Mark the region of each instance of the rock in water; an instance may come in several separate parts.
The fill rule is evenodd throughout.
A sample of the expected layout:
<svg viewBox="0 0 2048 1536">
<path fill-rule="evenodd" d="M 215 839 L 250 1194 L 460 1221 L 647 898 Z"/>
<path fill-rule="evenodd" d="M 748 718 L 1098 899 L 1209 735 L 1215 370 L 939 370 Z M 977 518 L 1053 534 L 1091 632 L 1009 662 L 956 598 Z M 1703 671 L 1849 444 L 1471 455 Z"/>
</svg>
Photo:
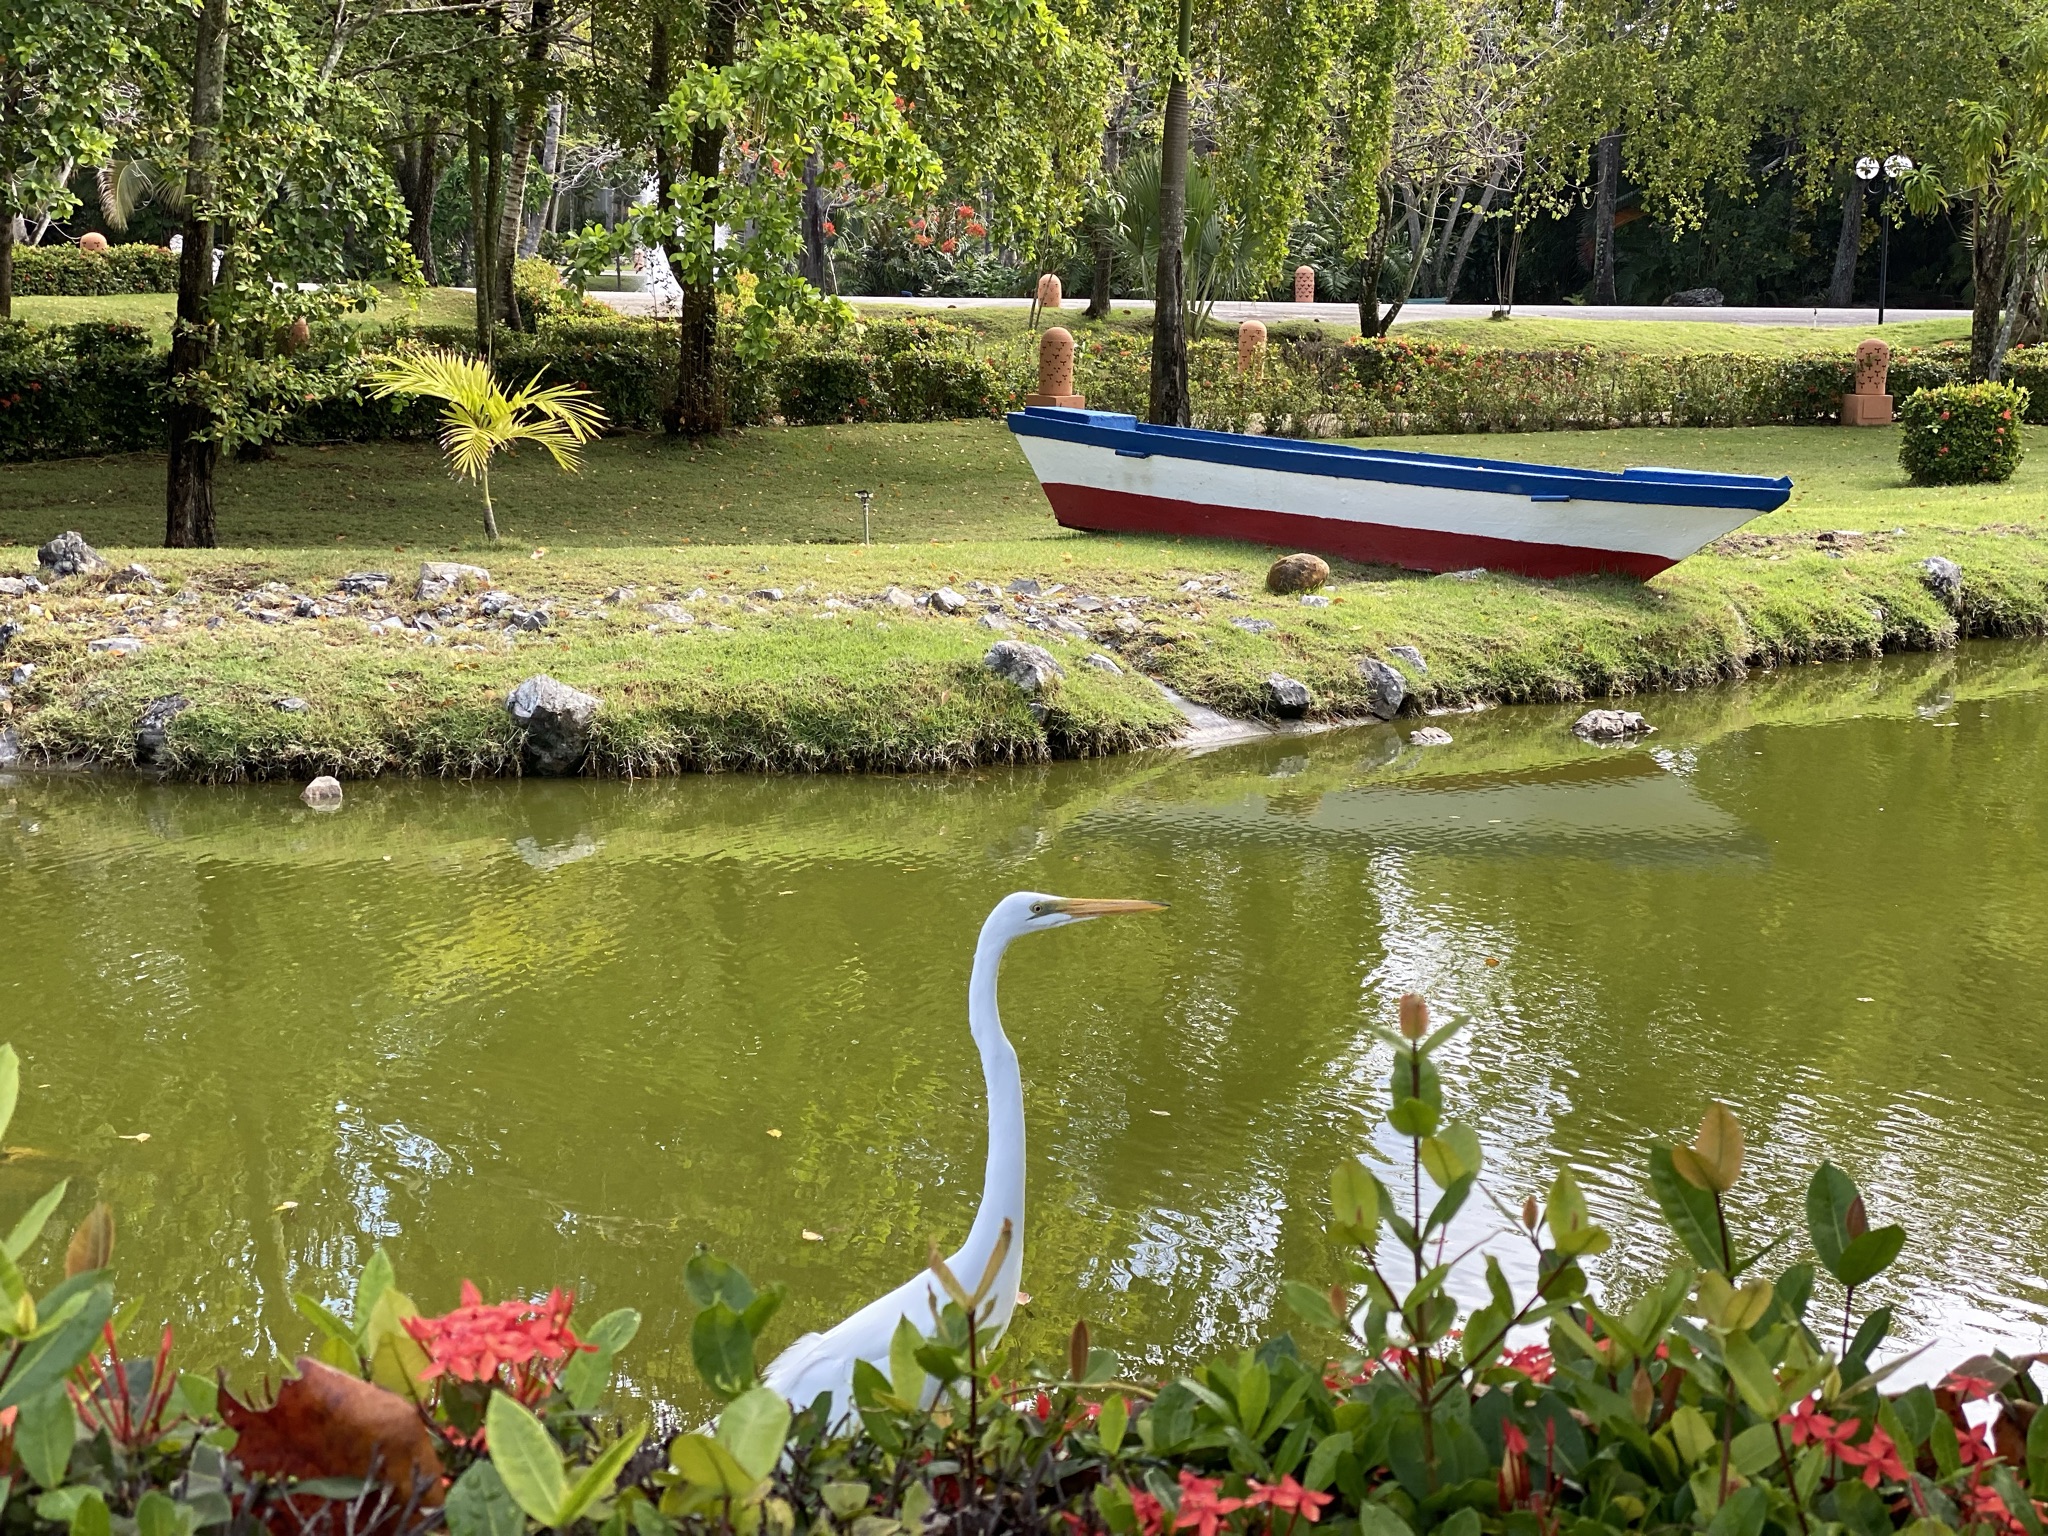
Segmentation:
<svg viewBox="0 0 2048 1536">
<path fill-rule="evenodd" d="M 301 792 L 301 799 L 307 806 L 319 809 L 331 809 L 339 807 L 343 798 L 342 786 L 336 778 L 330 775 L 321 775 L 308 783 Z"/>
<path fill-rule="evenodd" d="M 10 727 L 0 731 L 0 768 L 7 768 L 16 765 L 20 761 L 21 751 L 18 733 Z"/>
<path fill-rule="evenodd" d="M 1295 553 L 1281 558 L 1272 565 L 1267 573 L 1266 584 L 1269 591 L 1282 596 L 1317 591 L 1327 582 L 1331 570 L 1326 562 L 1313 554 Z"/>
<path fill-rule="evenodd" d="M 1920 564 L 1924 584 L 1951 610 L 1959 609 L 1963 588 L 1963 573 L 1959 564 L 1949 558 L 1937 555 L 1925 558 Z"/>
<path fill-rule="evenodd" d="M 1410 733 L 1410 744 L 1421 747 L 1445 746 L 1452 744 L 1453 738 L 1448 732 L 1440 728 L 1431 726 L 1422 728 Z"/>
<path fill-rule="evenodd" d="M 184 695 L 172 695 L 157 698 L 147 705 L 138 722 L 134 745 L 135 763 L 141 767 L 161 767 L 167 759 L 169 729 L 175 718 L 189 707 L 189 701 Z"/>
<path fill-rule="evenodd" d="M 984 666 L 995 675 L 1011 683 L 1028 696 L 1035 696 L 1055 691 L 1064 675 L 1063 669 L 1050 652 L 1041 647 L 1020 641 L 1004 640 L 992 645 L 984 657 Z"/>
<path fill-rule="evenodd" d="M 475 566 L 451 562 L 424 562 L 421 567 L 415 594 L 420 601 L 434 601 L 466 590 L 471 586 L 486 588 L 492 586 L 489 571 Z"/>
<path fill-rule="evenodd" d="M 1409 696 L 1406 680 L 1396 668 L 1376 658 L 1366 656 L 1357 662 L 1358 669 L 1367 686 L 1367 707 L 1370 713 L 1381 719 L 1392 720 L 1398 715 Z"/>
<path fill-rule="evenodd" d="M 77 531 L 66 531 L 38 549 L 38 561 L 50 577 L 57 578 L 104 569 L 107 563 Z"/>
<path fill-rule="evenodd" d="M 527 771 L 546 776 L 573 772 L 587 755 L 591 730 L 602 703 L 597 697 L 574 689 L 542 673 L 522 681 L 509 695 L 506 706 L 514 721 L 526 729 L 522 755 Z"/>
<path fill-rule="evenodd" d="M 1429 669 L 1423 654 L 1418 648 L 1408 645 L 1396 645 L 1389 647 L 1390 655 L 1408 664 L 1418 672 L 1427 675 Z"/>
<path fill-rule="evenodd" d="M 1278 673 L 1267 675 L 1265 682 L 1266 702 L 1276 716 L 1288 719 L 1299 719 L 1306 714 L 1312 703 L 1311 691 L 1299 681 Z"/>
<path fill-rule="evenodd" d="M 1654 729 L 1639 712 L 1611 709 L 1598 709 L 1586 712 L 1573 723 L 1572 730 L 1574 734 L 1587 741 L 1618 741 L 1654 733 Z"/>
</svg>

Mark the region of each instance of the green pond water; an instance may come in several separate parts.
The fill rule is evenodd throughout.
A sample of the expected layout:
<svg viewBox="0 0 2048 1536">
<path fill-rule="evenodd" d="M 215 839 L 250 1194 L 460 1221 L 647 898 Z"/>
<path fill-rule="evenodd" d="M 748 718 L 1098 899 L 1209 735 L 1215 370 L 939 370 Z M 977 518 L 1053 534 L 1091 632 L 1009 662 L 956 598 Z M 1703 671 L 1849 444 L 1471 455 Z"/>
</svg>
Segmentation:
<svg viewBox="0 0 2048 1536">
<path fill-rule="evenodd" d="M 1078 1314 L 1140 1370 L 1184 1361 L 1266 1330 L 1283 1277 L 1328 1282 L 1321 1191 L 1382 1109 L 1385 1053 L 1364 1030 L 1411 987 L 1474 1019 L 1446 1066 L 1450 1098 L 1482 1131 L 1492 1190 L 1510 1206 L 1569 1162 L 1618 1238 L 1597 1279 L 1625 1291 L 1669 1251 L 1641 1178 L 1648 1140 L 1688 1134 L 1712 1097 L 1736 1108 L 1752 1150 L 1735 1202 L 1756 1233 L 1796 1223 L 1811 1165 L 1830 1154 L 1863 1182 L 1875 1220 L 1903 1220 L 1912 1242 L 1879 1291 L 1938 1359 L 1987 1342 L 2039 1349 L 2048 1335 L 2048 848 L 2048 649 L 2014 645 L 1792 673 L 1646 703 L 1661 732 L 1642 748 L 1599 751 L 1569 737 L 1570 708 L 1448 717 L 1455 745 L 1424 751 L 1387 726 L 1182 754 L 931 778 L 353 785 L 339 813 L 308 813 L 287 784 L 224 791 L 92 778 L 0 777 L 0 1029 L 24 1055 L 24 1100 L 0 1168 L 0 1217 L 65 1176 L 71 1220 L 101 1197 L 118 1211 L 120 1283 L 148 1327 L 171 1321 L 190 1360 L 264 1368 L 308 1343 L 291 1292 L 339 1301 L 375 1242 L 426 1310 L 450 1306 L 464 1276 L 490 1295 L 580 1284 L 586 1309 L 642 1308 L 629 1390 L 693 1405 L 680 1268 L 699 1243 L 791 1288 L 770 1345 L 842 1316 L 963 1233 L 980 1187 L 984 1107 L 963 1009 L 970 948 L 988 906 L 1013 888 L 1170 901 L 1168 914 L 1101 921 L 1022 941 L 1005 966 L 1003 1012 L 1026 1074 L 1031 1181 L 1021 1342 L 1050 1353 Z M 1461 1237 L 1506 1225 L 1476 1201 Z"/>
</svg>

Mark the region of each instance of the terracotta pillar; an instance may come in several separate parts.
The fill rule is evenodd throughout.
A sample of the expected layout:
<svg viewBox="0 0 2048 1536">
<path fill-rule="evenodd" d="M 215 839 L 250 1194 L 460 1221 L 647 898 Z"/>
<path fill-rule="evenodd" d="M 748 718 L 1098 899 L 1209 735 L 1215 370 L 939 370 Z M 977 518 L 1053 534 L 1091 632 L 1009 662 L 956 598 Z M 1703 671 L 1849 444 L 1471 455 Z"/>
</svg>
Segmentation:
<svg viewBox="0 0 2048 1536">
<path fill-rule="evenodd" d="M 105 252 L 110 245 L 103 235 L 95 231 L 88 231 L 79 239 L 79 250 L 86 252 Z"/>
<path fill-rule="evenodd" d="M 1041 310 L 1061 310 L 1063 303 L 1063 292 L 1061 278 L 1056 273 L 1047 273 L 1040 276 L 1037 283 L 1037 304 Z"/>
<path fill-rule="evenodd" d="M 1042 335 L 1040 343 L 1038 391 L 1025 396 L 1026 406 L 1053 406 L 1079 409 L 1085 407 L 1085 398 L 1075 392 L 1073 371 L 1075 344 L 1071 333 L 1061 326 L 1049 327 Z"/>
<path fill-rule="evenodd" d="M 1892 396 L 1886 391 L 1890 350 L 1888 344 L 1878 339 L 1868 339 L 1857 347 L 1853 391 L 1842 398 L 1840 421 L 1844 426 L 1872 426 L 1889 424 L 1894 420 Z"/>
<path fill-rule="evenodd" d="M 1294 302 L 1304 304 L 1315 302 L 1315 292 L 1316 272 L 1312 266 L 1304 265 L 1297 268 L 1294 274 Z"/>
<path fill-rule="evenodd" d="M 1238 370 L 1244 374 L 1262 374 L 1265 348 L 1267 344 L 1267 327 L 1257 320 L 1248 320 L 1240 325 L 1238 336 Z"/>
</svg>

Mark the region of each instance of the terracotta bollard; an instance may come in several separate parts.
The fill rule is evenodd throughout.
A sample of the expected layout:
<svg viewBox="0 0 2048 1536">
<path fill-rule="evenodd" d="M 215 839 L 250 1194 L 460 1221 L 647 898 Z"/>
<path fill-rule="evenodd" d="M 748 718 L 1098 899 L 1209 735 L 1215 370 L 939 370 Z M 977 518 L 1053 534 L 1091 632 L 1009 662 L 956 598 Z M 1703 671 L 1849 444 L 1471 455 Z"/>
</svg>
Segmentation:
<svg viewBox="0 0 2048 1536">
<path fill-rule="evenodd" d="M 1025 395 L 1026 406 L 1053 406 L 1079 409 L 1085 407 L 1085 398 L 1075 392 L 1073 371 L 1075 344 L 1071 333 L 1062 327 L 1054 326 L 1042 333 L 1040 346 L 1038 392 Z"/>
<path fill-rule="evenodd" d="M 102 253 L 108 250 L 109 244 L 105 237 L 97 231 L 90 231 L 79 238 L 79 249 L 84 252 Z"/>
<path fill-rule="evenodd" d="M 1238 337 L 1238 368 L 1241 374 L 1262 374 L 1264 353 L 1267 343 L 1267 328 L 1261 321 L 1249 320 L 1241 324 Z"/>
<path fill-rule="evenodd" d="M 1053 273 L 1045 273 L 1038 279 L 1036 292 L 1038 307 L 1042 310 L 1061 310 L 1063 303 L 1063 289 L 1060 277 Z"/>
<path fill-rule="evenodd" d="M 1316 272 L 1312 266 L 1304 265 L 1297 268 L 1294 274 L 1294 302 L 1301 304 L 1313 303 L 1315 299 Z"/>
<path fill-rule="evenodd" d="M 1886 391 L 1890 350 L 1888 344 L 1878 339 L 1868 339 L 1857 347 L 1853 392 L 1842 397 L 1840 420 L 1844 426 L 1872 426 L 1889 424 L 1894 420 L 1892 396 Z"/>
</svg>

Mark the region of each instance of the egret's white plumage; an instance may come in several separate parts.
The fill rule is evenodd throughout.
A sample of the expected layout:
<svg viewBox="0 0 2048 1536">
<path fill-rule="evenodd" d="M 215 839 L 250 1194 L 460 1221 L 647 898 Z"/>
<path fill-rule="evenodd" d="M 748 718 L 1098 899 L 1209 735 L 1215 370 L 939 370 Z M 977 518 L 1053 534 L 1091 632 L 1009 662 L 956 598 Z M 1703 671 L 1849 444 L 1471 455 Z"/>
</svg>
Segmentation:
<svg viewBox="0 0 2048 1536">
<path fill-rule="evenodd" d="M 983 1327 L 1004 1332 L 1015 1308 L 1024 1255 L 1025 1130 L 1019 1061 L 1001 1026 L 997 1004 L 997 978 L 1004 952 L 1017 937 L 1112 913 L 1160 910 L 1156 903 L 1062 898 L 1024 891 L 1002 899 L 984 922 L 975 952 L 969 986 L 969 1025 L 982 1061 L 988 1104 L 988 1147 L 982 1200 L 965 1242 L 945 1261 L 964 1286 L 973 1287 L 982 1277 L 1008 1223 L 1012 1238 L 993 1283 Z M 804 1335 L 778 1357 L 765 1371 L 764 1382 L 799 1408 L 808 1407 L 821 1392 L 831 1392 L 833 1421 L 853 1411 L 852 1377 L 855 1361 L 866 1360 L 888 1375 L 890 1341 L 903 1317 L 929 1336 L 935 1311 L 946 1305 L 937 1277 L 928 1269 L 824 1332 Z"/>
</svg>

